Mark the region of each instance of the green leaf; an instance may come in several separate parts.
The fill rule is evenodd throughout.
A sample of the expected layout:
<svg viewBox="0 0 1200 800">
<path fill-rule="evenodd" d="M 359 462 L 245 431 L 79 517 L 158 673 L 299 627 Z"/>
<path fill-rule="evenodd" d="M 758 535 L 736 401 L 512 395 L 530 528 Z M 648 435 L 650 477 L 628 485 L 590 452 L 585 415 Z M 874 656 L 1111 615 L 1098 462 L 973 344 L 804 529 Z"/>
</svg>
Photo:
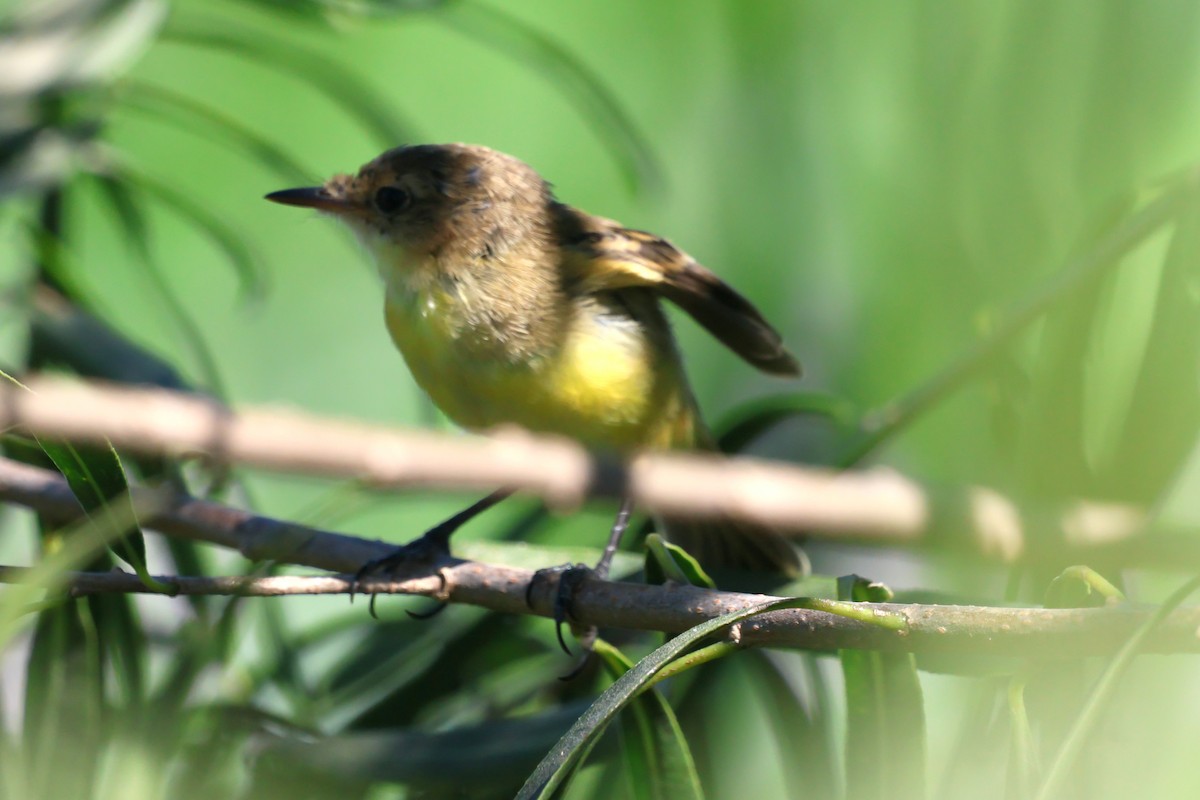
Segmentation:
<svg viewBox="0 0 1200 800">
<path fill-rule="evenodd" d="M 194 200 L 191 196 L 125 163 L 114 178 L 101 178 L 101 186 L 104 187 L 125 225 L 135 222 L 136 218 L 127 216 L 130 209 L 137 206 L 121 200 L 120 195 L 114 193 L 114 189 L 128 197 L 127 187 L 133 187 L 149 195 L 207 237 L 225 256 L 239 278 L 243 297 L 251 300 L 260 298 L 265 292 L 266 281 L 256 257 L 245 239 L 205 205 Z M 140 222 L 142 237 L 130 240 L 133 245 L 145 241 L 145 222 Z M 149 258 L 146 263 L 154 263 Z"/>
<path fill-rule="evenodd" d="M 115 449 L 109 444 L 103 447 L 77 447 L 68 442 L 56 442 L 37 439 L 37 445 L 63 476 L 91 522 L 101 527 L 105 545 L 116 555 L 131 565 L 147 587 L 155 591 L 173 594 L 172 590 L 151 578 L 146 567 L 144 538 L 137 521 L 137 515 L 131 499 L 125 473 Z M 7 380 L 26 392 L 30 390 L 10 375 L 0 372 L 0 379 Z"/>
<path fill-rule="evenodd" d="M 646 582 L 652 584 L 663 584 L 669 580 L 679 584 L 684 584 L 709 588 L 716 588 L 716 584 L 695 559 L 682 548 L 665 540 L 660 534 L 652 533 L 645 536 L 646 550 L 644 568 Z"/>
<path fill-rule="evenodd" d="M 312 172 L 306 169 L 283 148 L 270 139 L 261 135 L 235 117 L 185 95 L 166 88 L 138 81 L 127 81 L 122 86 L 122 105 L 141 111 L 154 118 L 175 126 L 181 130 L 198 134 L 197 125 L 225 143 L 232 149 L 239 151 L 277 173 L 283 179 L 300 183 L 309 179 Z"/>
<path fill-rule="evenodd" d="M 1025 705 L 1025 689 L 1028 681 L 1024 674 L 1012 678 L 1009 682 L 1007 696 L 1009 709 L 1010 727 L 1009 789 L 1008 796 L 1014 798 L 1026 798 L 1032 795 L 1038 770 L 1037 752 L 1034 743 L 1034 738 Z"/>
<path fill-rule="evenodd" d="M 102 740 L 104 669 L 95 627 L 89 624 L 87 602 L 68 602 L 39 613 L 27 664 L 23 732 L 36 797 L 86 797 L 90 786 L 96 779 L 99 746 Z M 62 769 L 64 763 L 72 765 L 70 769 Z"/>
<path fill-rule="evenodd" d="M 148 571 L 143 533 L 137 523 L 124 470 L 117 453 L 111 445 L 103 447 L 82 447 L 68 443 L 39 440 L 40 446 L 62 474 L 81 505 L 90 517 L 112 519 L 111 507 L 120 506 L 120 514 L 134 520 L 133 524 L 108 542 L 110 551 L 131 566 L 149 590 L 166 594 L 174 594 L 174 590 L 152 578 Z"/>
<path fill-rule="evenodd" d="M 1200 201 L 1194 200 L 1183 209 L 1162 262 L 1161 269 L 1144 349 L 1136 374 L 1127 381 L 1128 401 L 1124 412 L 1112 424 L 1119 434 L 1099 467 L 1097 494 L 1147 504 L 1155 502 L 1191 452 L 1200 424 L 1200 361 L 1194 355 L 1200 351 L 1200 260 L 1195 256 L 1200 249 Z M 1113 334 L 1119 337 L 1126 333 L 1119 328 Z"/>
<path fill-rule="evenodd" d="M 1122 258 L 1170 222 L 1195 197 L 1194 168 L 1173 177 L 1155 198 L 1125 218 L 1121 223 L 1099 235 L 1092 244 L 1066 263 L 1060 271 L 1010 307 L 985 338 L 969 345 L 955 358 L 932 377 L 909 392 L 864 416 L 858 433 L 837 462 L 843 468 L 856 464 L 925 413 L 938 405 L 989 366 L 1022 334 L 1049 312 L 1066 304 L 1079 305 L 1079 295 L 1094 291 L 1095 283 L 1116 266 Z M 1067 368 L 1079 366 L 1068 362 Z"/>
<path fill-rule="evenodd" d="M 622 750 L 625 756 L 631 782 L 641 796 L 657 799 L 692 798 L 702 799 L 704 795 L 691 751 L 673 709 L 658 688 L 652 687 L 633 702 L 628 713 L 621 716 Z M 594 650 L 615 680 L 635 666 L 625 655 L 602 639 L 597 639 Z"/>
<path fill-rule="evenodd" d="M 394 104 L 387 98 L 372 90 L 366 82 L 342 67 L 340 63 L 313 50 L 301 47 L 294 41 L 278 39 L 261 30 L 236 29 L 225 19 L 217 25 L 195 25 L 173 21 L 164 33 L 164 40 L 225 51 L 240 58 L 250 58 L 257 63 L 269 65 L 305 81 L 355 118 L 382 147 L 392 147 L 402 142 L 413 140 L 410 126 L 393 115 L 390 110 Z"/>
<path fill-rule="evenodd" d="M 150 232 L 143 209 L 130 187 L 135 186 L 145 189 L 156 184 L 132 177 L 134 173 L 127 173 L 122 176 L 95 175 L 96 182 L 108 202 L 106 204 L 123 234 L 124 241 L 130 246 L 152 287 L 166 308 L 196 360 L 204 381 L 211 391 L 222 397 L 226 394 L 217 361 L 197 325 L 161 273 L 149 244 Z M 215 229 L 204 228 L 221 247 L 243 275 L 256 270 L 252 256 L 234 232 L 219 224 Z M 209 212 L 202 211 L 200 220 L 194 220 L 202 229 Z M 174 197 L 175 193 L 168 189 L 169 196 Z"/>
<path fill-rule="evenodd" d="M 568 50 L 547 36 L 516 18 L 494 8 L 477 3 L 449 3 L 442 7 L 436 17 L 457 30 L 509 53 L 558 86 L 567 100 L 576 106 L 582 115 L 594 124 L 601 138 L 613 152 L 631 189 L 656 188 L 661 182 L 661 170 L 649 144 L 599 78 Z"/>
<path fill-rule="evenodd" d="M 1095 729 L 1102 713 L 1107 708 L 1118 681 L 1133 661 L 1143 640 L 1173 611 L 1200 587 L 1200 576 L 1190 580 L 1173 593 L 1134 633 L 1110 661 L 1091 692 L 1049 768 L 1036 800 L 1053 800 L 1062 796 L 1084 745 Z"/>
<path fill-rule="evenodd" d="M 758 399 L 739 406 L 726 414 L 713 428 L 720 451 L 728 453 L 742 452 L 753 441 L 784 421 L 795 418 L 814 417 L 827 420 L 838 433 L 848 433 L 852 428 L 856 416 L 854 406 L 850 401 L 830 394 L 815 392 L 803 392 L 779 395 Z"/>
<path fill-rule="evenodd" d="M 770 739 L 785 746 L 787 752 L 780 765 L 789 797 L 837 797 L 837 762 L 833 739 L 828 734 L 835 724 L 834 718 L 837 705 L 817 660 L 824 658 L 812 653 L 797 653 L 765 649 L 748 654 L 746 661 L 754 692 L 761 697 L 760 703 L 770 727 Z"/>
<path fill-rule="evenodd" d="M 1084 608 L 1124 602 L 1126 597 L 1119 589 L 1097 572 L 1086 566 L 1076 565 L 1067 568 L 1054 578 L 1047 590 L 1044 605 L 1049 608 Z"/>
<path fill-rule="evenodd" d="M 357 784 L 366 781 L 405 782 L 442 789 L 447 797 L 477 788 L 488 790 L 493 797 L 499 788 L 514 785 L 544 751 L 583 710 L 582 703 L 570 703 L 552 710 L 513 718 L 487 720 L 479 724 L 432 732 L 423 727 L 358 731 L 324 737 L 286 736 L 259 744 L 259 768 L 272 767 L 299 774 L 333 776 L 344 783 Z"/>
<path fill-rule="evenodd" d="M 766 602 L 710 620 L 676 636 L 644 658 L 615 682 L 598 698 L 549 752 L 529 777 L 517 796 L 518 800 L 549 797 L 578 766 L 584 756 L 615 716 L 649 685 L 657 673 L 699 641 L 732 625 L 761 613 L 790 608 L 805 607 L 806 599 L 788 599 Z"/>
<path fill-rule="evenodd" d="M 857 800 L 889 800 L 894 797 L 919 798 L 925 796 L 925 726 L 922 691 L 914 657 L 909 653 L 889 653 L 843 649 L 839 654 L 844 675 L 847 709 L 847 727 L 845 758 L 847 797 Z M 853 578 L 840 585 L 839 597 L 843 600 L 878 602 L 890 599 L 891 593 L 887 588 L 860 578 Z"/>
</svg>

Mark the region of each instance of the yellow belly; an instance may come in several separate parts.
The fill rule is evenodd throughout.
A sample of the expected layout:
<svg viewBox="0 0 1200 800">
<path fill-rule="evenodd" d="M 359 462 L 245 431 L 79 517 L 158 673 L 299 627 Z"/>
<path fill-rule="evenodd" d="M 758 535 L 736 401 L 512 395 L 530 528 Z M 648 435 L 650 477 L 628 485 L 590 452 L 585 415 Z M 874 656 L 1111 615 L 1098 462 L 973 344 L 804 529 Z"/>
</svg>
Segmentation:
<svg viewBox="0 0 1200 800">
<path fill-rule="evenodd" d="M 627 452 L 634 449 L 692 447 L 696 439 L 694 407 L 675 354 L 631 320 L 613 320 L 581 308 L 555 345 L 519 358 L 505 357 L 486 331 L 466 326 L 457 300 L 437 291 L 414 298 L 389 297 L 385 309 L 388 329 L 420 386 L 453 421 L 469 429 L 483 429 L 510 422 L 532 430 L 567 435 L 591 446 Z"/>
</svg>

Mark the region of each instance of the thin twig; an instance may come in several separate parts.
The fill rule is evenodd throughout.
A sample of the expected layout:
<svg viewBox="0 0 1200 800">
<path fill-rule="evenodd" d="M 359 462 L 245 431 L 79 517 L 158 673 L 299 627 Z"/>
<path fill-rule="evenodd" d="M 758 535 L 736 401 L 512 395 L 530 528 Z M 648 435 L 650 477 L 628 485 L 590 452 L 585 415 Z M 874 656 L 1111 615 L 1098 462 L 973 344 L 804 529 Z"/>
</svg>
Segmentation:
<svg viewBox="0 0 1200 800">
<path fill-rule="evenodd" d="M 1200 607 L 1178 609 L 1151 631 L 1144 625 L 1156 612 L 1154 608 L 1060 609 L 869 603 L 870 611 L 905 621 L 899 630 L 810 607 L 768 613 L 739 626 L 739 645 L 829 650 L 844 648 L 985 656 L 1026 657 L 1052 659 L 1111 654 L 1118 651 L 1136 631 L 1145 636 L 1143 652 L 1199 653 L 1200 641 L 1194 634 L 1200 622 Z M 580 624 L 677 633 L 724 614 L 782 598 L 702 589 L 689 586 L 659 586 L 591 580 L 583 582 L 573 602 L 573 615 Z M 473 562 L 450 561 L 439 570 L 445 579 L 427 574 L 401 580 L 372 579 L 366 586 L 370 592 L 440 596 L 505 612 L 553 616 L 555 579 L 535 583 L 531 608 L 525 604 L 526 588 L 533 572 Z M 181 593 L 260 596 L 350 594 L 355 581 L 353 574 L 328 576 L 214 577 L 157 577 Z M 134 575 L 118 572 L 68 574 L 64 576 L 67 589 L 73 596 L 106 592 L 141 593 L 149 591 Z M 0 567 L 0 582 L 18 582 L 26 570 Z"/>
</svg>

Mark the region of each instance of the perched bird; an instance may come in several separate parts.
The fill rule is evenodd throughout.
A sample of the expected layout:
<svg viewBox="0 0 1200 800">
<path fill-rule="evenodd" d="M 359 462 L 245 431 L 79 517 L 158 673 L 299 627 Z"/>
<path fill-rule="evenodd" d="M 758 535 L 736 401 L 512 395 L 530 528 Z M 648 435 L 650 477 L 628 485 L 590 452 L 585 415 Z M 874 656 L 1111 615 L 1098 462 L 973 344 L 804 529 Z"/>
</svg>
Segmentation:
<svg viewBox="0 0 1200 800">
<path fill-rule="evenodd" d="M 647 449 L 715 449 L 685 376 L 681 358 L 660 301 L 672 301 L 749 363 L 773 375 L 798 376 L 799 365 L 783 346 L 779 335 L 744 297 L 667 240 L 581 211 L 557 201 L 540 174 L 516 158 L 482 146 L 451 144 L 406 146 L 387 151 L 351 175 L 336 175 L 321 186 L 286 190 L 266 195 L 269 201 L 317 209 L 344 221 L 374 256 L 385 287 L 385 324 L 416 380 L 445 414 L 464 428 L 479 430 L 506 423 L 571 437 L 591 447 L 626 454 Z M 796 551 L 779 535 L 724 520 L 697 522 L 667 520 L 665 534 L 707 565 L 795 573 L 799 564 Z M 422 541 L 445 549 L 450 533 L 464 521 L 507 495 L 499 491 L 430 531 Z M 626 503 L 618 527 L 629 517 Z"/>
</svg>

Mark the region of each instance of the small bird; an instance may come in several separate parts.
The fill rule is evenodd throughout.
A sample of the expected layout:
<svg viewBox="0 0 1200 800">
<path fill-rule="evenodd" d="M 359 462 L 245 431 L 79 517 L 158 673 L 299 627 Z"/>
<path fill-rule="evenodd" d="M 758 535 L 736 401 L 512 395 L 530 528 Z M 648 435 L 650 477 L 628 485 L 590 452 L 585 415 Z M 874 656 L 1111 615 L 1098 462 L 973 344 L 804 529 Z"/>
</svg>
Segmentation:
<svg viewBox="0 0 1200 800">
<path fill-rule="evenodd" d="M 702 421 L 661 301 L 673 302 L 744 359 L 767 374 L 798 376 L 799 364 L 783 346 L 781 338 L 749 301 L 666 239 L 575 209 L 556 200 L 548 183 L 523 161 L 480 145 L 405 145 L 388 151 L 363 166 L 356 175 L 336 175 L 321 186 L 274 192 L 266 200 L 323 211 L 345 222 L 375 259 L 385 287 L 385 324 L 417 382 L 447 416 L 466 429 L 481 430 L 506 423 L 571 437 L 590 447 L 626 455 L 645 450 L 715 450 L 714 441 Z M 703 565 L 796 574 L 800 563 L 795 549 L 779 535 L 726 520 L 695 521 L 665 520 L 666 536 L 696 556 Z M 500 490 L 433 529 L 420 542 L 445 552 L 452 530 L 508 494 Z M 612 537 L 618 538 L 631 509 L 626 501 Z"/>
</svg>

